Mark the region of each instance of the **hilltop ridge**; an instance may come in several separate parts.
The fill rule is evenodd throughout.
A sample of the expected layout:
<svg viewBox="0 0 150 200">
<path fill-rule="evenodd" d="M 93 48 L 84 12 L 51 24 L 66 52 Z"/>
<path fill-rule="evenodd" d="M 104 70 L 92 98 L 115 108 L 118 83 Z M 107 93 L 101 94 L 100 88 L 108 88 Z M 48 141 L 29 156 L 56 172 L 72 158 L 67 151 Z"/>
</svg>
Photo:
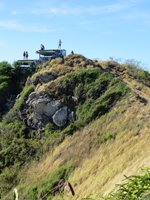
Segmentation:
<svg viewBox="0 0 150 200">
<path fill-rule="evenodd" d="M 58 58 L 38 66 L 33 75 L 28 77 L 25 86 L 8 113 L 4 115 L 0 125 L 0 136 L 1 140 L 0 149 L 0 157 L 2 161 L 0 166 L 1 174 L 1 179 L 0 183 L 1 189 L 2 199 L 11 199 L 13 187 L 17 187 L 21 199 L 60 199 L 61 194 L 65 194 L 65 199 L 80 199 L 85 198 L 89 195 L 98 193 L 106 196 L 115 188 L 115 184 L 121 183 L 124 175 L 134 175 L 142 166 L 149 166 L 150 162 L 149 156 L 150 150 L 149 140 L 150 94 L 150 75 L 147 71 L 143 70 L 132 64 L 120 64 L 115 61 L 100 61 L 88 59 L 81 55 L 74 54 L 63 58 Z M 65 188 L 66 181 L 70 182 L 75 192 L 75 196 L 72 196 Z"/>
</svg>

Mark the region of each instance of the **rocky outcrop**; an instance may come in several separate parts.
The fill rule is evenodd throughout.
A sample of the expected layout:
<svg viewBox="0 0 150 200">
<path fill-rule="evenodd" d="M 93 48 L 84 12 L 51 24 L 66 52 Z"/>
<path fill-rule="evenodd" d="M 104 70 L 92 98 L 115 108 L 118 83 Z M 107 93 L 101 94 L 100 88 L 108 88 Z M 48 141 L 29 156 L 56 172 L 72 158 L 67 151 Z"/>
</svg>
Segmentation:
<svg viewBox="0 0 150 200">
<path fill-rule="evenodd" d="M 65 125 L 67 121 L 68 115 L 68 110 L 67 106 L 65 106 L 63 107 L 56 111 L 57 112 L 53 115 L 52 119 L 53 117 L 53 122 L 59 127 L 61 127 Z"/>
<path fill-rule="evenodd" d="M 32 84 L 36 86 L 37 84 L 41 84 L 48 83 L 50 81 L 54 80 L 55 78 L 53 75 L 46 72 L 42 72 L 44 73 L 38 73 L 34 75 L 33 76 L 30 81 L 31 81 Z"/>
<path fill-rule="evenodd" d="M 42 130 L 48 122 L 51 122 L 59 128 L 65 127 L 67 125 L 75 120 L 75 116 L 74 111 L 70 110 L 70 108 L 62 103 L 61 100 L 56 99 L 48 94 L 44 92 L 32 92 L 29 96 L 26 102 L 26 104 L 23 110 L 21 111 L 20 116 L 20 117 L 27 125 L 33 129 L 40 129 Z"/>
<path fill-rule="evenodd" d="M 24 106 L 24 109 L 20 111 L 19 115 L 21 119 L 25 122 L 27 126 L 35 130 L 44 129 L 45 125 L 50 122 L 54 124 L 57 128 L 63 128 L 74 121 L 76 120 L 75 111 L 76 105 L 78 104 L 78 100 L 74 93 L 75 83 L 71 82 L 71 84 L 67 84 L 66 88 L 61 89 L 60 79 L 64 77 L 64 76 L 81 68 L 92 68 L 97 67 L 98 63 L 86 58 L 83 56 L 74 54 L 69 56 L 62 60 L 60 59 L 56 59 L 50 62 L 31 77 L 28 79 L 27 83 L 33 85 L 36 91 L 31 93 L 28 98 Z"/>
</svg>

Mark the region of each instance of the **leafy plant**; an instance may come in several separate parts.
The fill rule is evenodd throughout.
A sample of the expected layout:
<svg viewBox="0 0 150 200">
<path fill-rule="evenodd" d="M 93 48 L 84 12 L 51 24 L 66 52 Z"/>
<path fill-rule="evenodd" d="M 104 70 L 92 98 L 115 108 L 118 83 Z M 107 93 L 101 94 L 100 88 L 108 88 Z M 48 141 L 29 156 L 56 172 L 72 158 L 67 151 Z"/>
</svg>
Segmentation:
<svg viewBox="0 0 150 200">
<path fill-rule="evenodd" d="M 20 95 L 19 99 L 17 100 L 14 106 L 14 108 L 18 109 L 19 110 L 20 108 L 21 110 L 30 93 L 34 91 L 34 89 L 32 85 L 28 85 L 26 86 L 25 86 L 21 94 Z"/>
<path fill-rule="evenodd" d="M 103 142 L 101 143 L 106 142 L 110 140 L 115 139 L 115 136 L 111 133 L 107 132 L 109 133 L 107 133 L 103 135 L 102 136 L 100 139 L 100 141 Z"/>
<path fill-rule="evenodd" d="M 107 198 L 106 196 L 106 200 L 140 200 L 144 199 L 144 196 L 149 196 L 150 198 L 150 168 L 148 168 L 143 170 L 143 174 L 142 175 L 138 175 L 129 177 L 125 177 L 126 179 L 126 183 L 119 185 L 119 188 L 117 192 L 113 194 L 110 194 Z"/>
<path fill-rule="evenodd" d="M 65 99 L 65 103 L 72 106 L 76 107 L 76 112 L 77 120 L 67 127 L 66 128 L 63 132 L 67 134 L 71 134 L 76 130 L 84 126 L 91 121 L 103 115 L 109 111 L 115 104 L 118 101 L 125 95 L 129 92 L 129 90 L 127 86 L 122 82 L 112 77 L 112 75 L 102 71 L 100 68 L 96 68 L 92 69 L 83 69 L 76 72 L 73 72 L 67 75 L 63 78 L 62 78 L 58 84 L 58 88 L 57 89 L 61 96 L 61 92 L 65 93 L 68 98 Z M 76 96 L 78 106 L 76 106 L 76 103 L 69 102 L 71 98 L 68 97 L 72 96 Z"/>
<path fill-rule="evenodd" d="M 21 190 L 23 190 L 22 194 L 22 198 L 23 197 L 27 199 L 27 198 L 31 200 L 40 199 L 50 199 L 55 195 L 60 192 L 59 183 L 61 181 L 65 182 L 66 179 L 67 181 L 68 176 L 70 173 L 72 169 L 72 165 L 71 162 L 68 163 L 62 166 L 57 169 L 51 174 L 47 177 L 46 177 L 38 183 L 29 187 L 26 187 L 25 185 L 24 191 L 22 187 Z"/>
</svg>

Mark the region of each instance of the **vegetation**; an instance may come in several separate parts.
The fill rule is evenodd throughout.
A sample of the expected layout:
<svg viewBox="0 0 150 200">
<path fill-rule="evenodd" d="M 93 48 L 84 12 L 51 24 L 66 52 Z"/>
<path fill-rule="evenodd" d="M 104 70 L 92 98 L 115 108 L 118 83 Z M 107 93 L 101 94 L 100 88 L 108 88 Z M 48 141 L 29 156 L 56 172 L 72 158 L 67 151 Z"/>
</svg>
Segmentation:
<svg viewBox="0 0 150 200">
<path fill-rule="evenodd" d="M 18 100 L 16 100 L 16 104 L 15 102 L 14 108 L 19 110 L 22 109 L 25 103 L 25 102 L 27 99 L 30 93 L 34 91 L 34 89 L 32 85 L 28 85 L 24 87 L 23 91 L 22 91 Z"/>
<path fill-rule="evenodd" d="M 14 183 L 19 181 L 19 177 L 16 174 L 17 170 L 25 163 L 29 161 L 32 157 L 38 158 L 41 152 L 48 147 L 52 146 L 63 139 L 63 134 L 72 134 L 76 130 L 84 126 L 91 121 L 96 118 L 104 114 L 109 111 L 114 104 L 123 96 L 127 93 L 128 89 L 122 82 L 115 79 L 109 74 L 104 72 L 99 68 L 93 69 L 81 69 L 76 72 L 70 73 L 62 78 L 57 84 L 57 90 L 60 96 L 62 95 L 64 96 L 63 101 L 74 109 L 76 109 L 77 120 L 61 132 L 62 131 L 58 130 L 50 123 L 45 127 L 45 138 L 43 134 L 42 139 L 37 139 L 33 137 L 33 131 L 28 128 L 18 117 L 18 111 L 23 108 L 25 102 L 28 96 L 34 89 L 31 85 L 26 85 L 21 93 L 19 97 L 14 105 L 13 109 L 6 115 L 1 123 L 1 149 L 0 156 L 2 161 L 1 164 L 1 170 L 2 174 L 3 186 L 2 192 L 4 192 L 11 188 Z M 73 96 L 75 95 L 78 100 L 78 103 L 73 102 L 70 98 L 71 94 Z M 108 139 L 111 137 L 109 135 Z M 107 139 L 103 139 L 104 141 Z M 12 183 L 12 179 L 14 180 Z M 9 177 L 10 175 L 11 179 Z"/>
<path fill-rule="evenodd" d="M 119 188 L 117 192 L 108 196 L 106 199 L 107 200 L 134 200 L 145 199 L 145 200 L 150 198 L 150 168 L 144 170 L 142 175 L 138 175 L 129 177 L 126 177 L 126 183 L 119 185 Z"/>
<path fill-rule="evenodd" d="M 146 168 L 148 169 L 143 169 L 143 171 L 141 175 L 137 175 L 128 177 L 125 177 L 124 183 L 118 185 L 118 190 L 114 193 L 112 193 L 106 197 L 102 197 L 101 195 L 97 195 L 97 197 L 96 198 L 92 197 L 94 195 L 90 195 L 86 198 L 83 199 L 86 200 L 123 200 L 149 200 L 150 198 L 150 168 Z"/>
<path fill-rule="evenodd" d="M 79 163 L 78 152 L 82 158 L 87 155 L 91 148 L 96 149 L 95 145 L 99 146 L 113 142 L 116 138 L 116 134 L 121 132 L 121 128 L 128 129 L 132 129 L 131 125 L 134 126 L 133 122 L 123 125 L 123 128 L 119 126 L 120 120 L 111 130 L 111 128 L 101 131 L 103 123 L 109 122 L 119 115 L 124 112 L 126 108 L 117 108 L 116 112 L 113 109 L 121 100 L 129 98 L 130 90 L 124 82 L 104 70 L 99 66 L 89 64 L 90 67 L 85 68 L 85 58 L 81 56 L 80 59 L 80 67 L 76 68 L 76 70 L 72 70 L 72 68 L 79 63 L 71 61 L 68 56 L 65 60 L 55 59 L 50 65 L 50 70 L 52 70 L 52 65 L 59 65 L 59 72 L 62 64 L 66 63 L 72 65 L 65 71 L 60 72 L 61 76 L 55 79 L 49 84 L 45 84 L 48 89 L 46 92 L 59 99 L 71 109 L 75 112 L 76 120 L 62 130 L 57 128 L 51 121 L 46 125 L 45 129 L 38 139 L 36 131 L 31 129 L 23 122 L 19 116 L 19 111 L 23 109 L 26 101 L 30 93 L 34 91 L 35 86 L 27 83 L 23 89 L 26 79 L 33 71 L 25 71 L 20 69 L 15 63 L 13 67 L 6 62 L 0 63 L 0 102 L 1 106 L 11 95 L 16 95 L 22 90 L 19 96 L 16 100 L 11 110 L 4 115 L 0 123 L 0 187 L 1 199 L 16 185 L 19 185 L 19 191 L 24 199 L 52 199 L 52 196 L 58 193 L 57 187 L 61 179 L 62 180 L 67 180 L 69 175 L 72 170 L 72 167 L 76 167 Z M 99 119 L 97 127 L 93 125 L 93 129 L 87 131 L 87 135 L 90 135 L 89 140 L 84 140 L 88 143 L 81 145 L 81 150 L 75 149 L 76 144 L 74 143 L 63 150 L 69 155 L 61 156 L 63 151 L 57 154 L 54 159 L 61 157 L 61 161 L 53 171 L 49 173 L 39 181 L 32 182 L 30 186 L 24 182 L 22 176 L 24 165 L 28 164 L 33 160 L 40 160 L 43 155 L 49 150 L 54 150 L 56 146 L 62 142 L 67 135 L 72 135 L 77 130 L 81 134 L 81 130 L 88 126 Z M 137 176 L 130 178 L 126 178 L 130 181 L 122 185 L 116 193 L 109 195 L 106 199 L 111 200 L 118 199 L 127 199 L 136 200 L 140 196 L 147 195 L 149 185 L 149 169 L 141 176 Z M 146 71 L 138 69 L 134 66 L 131 66 L 130 69 L 126 68 L 127 64 L 118 66 L 126 69 L 127 74 L 146 85 L 149 86 L 150 75 Z M 73 159 L 74 159 L 74 163 L 68 164 L 67 161 Z M 72 55 L 72 58 L 78 59 L 79 55 Z M 74 151 L 73 158 L 69 150 Z M 84 133 L 80 139 L 81 143 L 84 136 Z M 90 196 L 85 199 L 93 199 Z M 37 90 L 41 86 L 37 86 Z M 78 139 L 76 143 L 80 143 Z M 80 149 L 80 145 L 76 147 Z M 57 68 L 55 72 L 57 74 Z M 120 196 L 124 194 L 125 196 Z"/>
<path fill-rule="evenodd" d="M 11 100 L 15 99 L 16 95 L 21 91 L 25 83 L 27 77 L 33 73 L 33 71 L 31 70 L 25 70 L 21 68 L 15 63 L 14 62 L 14 66 L 12 66 L 7 62 L 3 61 L 5 62 L 0 62 L 0 106 L 1 104 L 0 111 L 0 117 L 4 113 L 10 109 L 10 108 L 6 106 L 6 103 L 8 99 L 12 99 Z"/>
<path fill-rule="evenodd" d="M 0 124 L 0 174 L 1 172 L 0 179 L 0 192 L 1 194 L 10 189 L 16 181 L 18 175 L 18 171 L 23 164 L 31 159 L 35 152 L 38 147 L 38 143 L 36 143 L 36 140 L 32 140 L 29 136 L 29 131 L 25 124 L 18 118 L 17 112 L 25 102 L 27 96 L 33 91 L 33 87 L 30 85 L 25 87 L 20 98 L 16 102 L 14 106 L 5 116 L 2 120 Z M 1 116 L 11 108 L 7 107 L 5 103 L 6 103 L 9 98 L 11 98 L 11 101 L 14 101 L 17 94 L 20 92 L 24 85 L 27 77 L 33 72 L 22 69 L 14 63 L 14 66 L 12 66 L 6 62 L 1 62 L 0 65 L 0 114 Z"/>
<path fill-rule="evenodd" d="M 57 89 L 60 96 L 66 94 L 64 95 L 66 95 L 64 100 L 66 104 L 72 106 L 72 108 L 74 104 L 74 109 L 76 109 L 77 120 L 66 128 L 63 132 L 66 134 L 71 134 L 76 130 L 84 126 L 93 120 L 103 115 L 109 111 L 115 104 L 115 103 L 129 92 L 129 90 L 127 86 L 122 82 L 117 79 L 113 78 L 111 74 L 104 72 L 99 68 L 95 68 L 93 69 L 82 69 L 71 73 L 62 78 L 58 84 L 58 88 Z M 70 96 L 74 96 L 77 100 L 77 102 L 73 102 Z M 63 94 L 62 93 L 63 90 Z"/>
<path fill-rule="evenodd" d="M 150 73 L 147 71 L 138 67 L 138 66 L 134 64 L 129 64 L 128 62 L 127 67 L 127 74 L 133 78 L 133 79 L 137 79 L 137 81 L 143 83 L 145 85 L 150 87 Z"/>
<path fill-rule="evenodd" d="M 47 199 L 51 200 L 54 195 L 59 194 L 63 186 L 63 185 L 68 178 L 69 175 L 72 169 L 71 163 L 69 162 L 57 169 L 51 174 L 47 177 L 44 178 L 44 179 L 37 183 L 33 185 L 27 186 L 28 185 L 23 185 L 23 186 L 19 188 L 19 193 L 21 193 L 21 198 L 24 199 L 28 199 L 32 200 L 39 199 Z M 62 182 L 63 184 L 61 185 L 60 183 Z"/>
</svg>

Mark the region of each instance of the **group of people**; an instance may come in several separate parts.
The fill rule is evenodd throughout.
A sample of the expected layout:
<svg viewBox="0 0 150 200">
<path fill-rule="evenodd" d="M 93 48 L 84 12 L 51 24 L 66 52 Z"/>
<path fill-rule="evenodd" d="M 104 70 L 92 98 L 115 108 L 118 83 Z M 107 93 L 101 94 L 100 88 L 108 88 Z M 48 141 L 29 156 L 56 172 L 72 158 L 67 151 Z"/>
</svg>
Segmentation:
<svg viewBox="0 0 150 200">
<path fill-rule="evenodd" d="M 28 57 L 28 51 L 24 51 L 23 54 L 23 59 L 25 60 L 26 59 L 27 61 Z"/>
</svg>

